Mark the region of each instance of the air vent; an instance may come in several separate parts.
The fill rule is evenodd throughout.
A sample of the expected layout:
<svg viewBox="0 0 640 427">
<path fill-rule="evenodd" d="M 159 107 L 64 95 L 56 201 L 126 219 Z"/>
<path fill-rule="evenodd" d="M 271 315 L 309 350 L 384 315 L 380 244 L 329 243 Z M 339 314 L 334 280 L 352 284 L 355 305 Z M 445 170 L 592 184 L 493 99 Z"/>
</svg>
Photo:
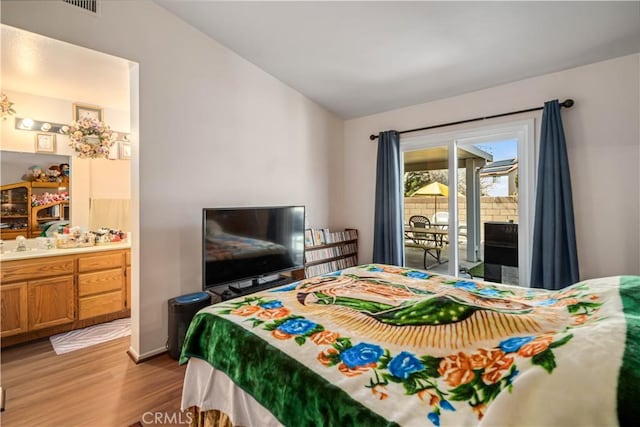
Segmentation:
<svg viewBox="0 0 640 427">
<path fill-rule="evenodd" d="M 97 13 L 97 6 L 98 0 L 62 0 L 66 3 L 76 6 L 85 10 L 93 13 Z"/>
</svg>

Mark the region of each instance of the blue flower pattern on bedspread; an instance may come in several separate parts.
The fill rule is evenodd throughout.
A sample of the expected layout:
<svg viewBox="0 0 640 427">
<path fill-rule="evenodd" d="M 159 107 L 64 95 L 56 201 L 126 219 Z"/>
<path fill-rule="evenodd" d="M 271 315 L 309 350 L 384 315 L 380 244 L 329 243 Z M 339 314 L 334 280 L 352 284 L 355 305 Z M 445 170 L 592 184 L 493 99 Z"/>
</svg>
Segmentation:
<svg viewBox="0 0 640 427">
<path fill-rule="evenodd" d="M 398 378 L 407 379 L 409 375 L 415 372 L 419 372 L 423 370 L 424 366 L 416 356 L 411 353 L 404 351 L 402 351 L 391 360 L 388 367 L 391 374 Z"/>
<path fill-rule="evenodd" d="M 259 306 L 265 309 L 272 309 L 284 307 L 281 301 L 277 300 L 272 300 L 274 301 L 270 301 L 259 304 Z"/>
<path fill-rule="evenodd" d="M 531 336 L 527 336 L 525 337 L 514 337 L 504 340 L 499 343 L 499 348 L 506 353 L 516 352 L 524 345 L 532 341 L 535 338 Z"/>
<path fill-rule="evenodd" d="M 360 343 L 344 351 L 340 356 L 341 360 L 345 363 L 345 365 L 351 369 L 355 369 L 355 368 L 368 365 L 372 363 L 376 363 L 383 354 L 384 350 L 380 346 L 366 343 Z"/>
<path fill-rule="evenodd" d="M 297 318 L 288 320 L 281 324 L 277 329 L 289 334 L 294 335 L 302 335 L 308 332 L 316 327 L 317 325 L 316 323 L 302 318 Z"/>
<path fill-rule="evenodd" d="M 476 283 L 468 281 L 460 281 L 455 283 L 452 285 L 456 288 L 461 288 L 466 290 L 473 291 L 477 289 L 478 287 Z"/>
</svg>

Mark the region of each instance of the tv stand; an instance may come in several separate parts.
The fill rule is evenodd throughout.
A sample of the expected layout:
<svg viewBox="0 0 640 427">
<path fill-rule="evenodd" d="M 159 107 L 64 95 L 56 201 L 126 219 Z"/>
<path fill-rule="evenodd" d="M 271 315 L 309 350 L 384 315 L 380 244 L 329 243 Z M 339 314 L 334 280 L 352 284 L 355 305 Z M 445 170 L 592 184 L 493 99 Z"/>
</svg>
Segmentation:
<svg viewBox="0 0 640 427">
<path fill-rule="evenodd" d="M 231 285 L 228 286 L 228 290 L 224 291 L 220 294 L 222 301 L 251 294 L 260 291 L 282 285 L 295 282 L 295 274 L 291 275 L 290 274 L 286 275 L 278 274 L 280 275 L 269 276 L 253 279 L 251 286 L 242 287 Z"/>
</svg>

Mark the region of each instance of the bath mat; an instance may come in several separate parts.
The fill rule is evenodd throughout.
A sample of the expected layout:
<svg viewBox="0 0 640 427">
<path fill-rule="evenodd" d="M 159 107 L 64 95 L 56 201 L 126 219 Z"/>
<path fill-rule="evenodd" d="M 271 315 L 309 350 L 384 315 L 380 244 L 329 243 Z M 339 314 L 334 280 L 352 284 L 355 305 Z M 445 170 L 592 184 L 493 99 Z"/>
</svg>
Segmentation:
<svg viewBox="0 0 640 427">
<path fill-rule="evenodd" d="M 131 318 L 124 318 L 105 323 L 100 324 L 56 335 L 50 337 L 50 341 L 53 347 L 55 352 L 59 355 L 105 342 L 118 338 L 131 335 Z"/>
</svg>

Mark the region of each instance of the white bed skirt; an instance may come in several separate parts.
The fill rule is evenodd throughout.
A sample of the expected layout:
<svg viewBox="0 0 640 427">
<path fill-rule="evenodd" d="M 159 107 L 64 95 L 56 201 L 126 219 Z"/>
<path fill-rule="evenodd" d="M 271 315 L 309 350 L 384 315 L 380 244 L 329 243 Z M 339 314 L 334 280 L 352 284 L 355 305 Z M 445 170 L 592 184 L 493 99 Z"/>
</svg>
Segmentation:
<svg viewBox="0 0 640 427">
<path fill-rule="evenodd" d="M 182 403 L 182 411 L 196 405 L 201 411 L 218 410 L 227 414 L 234 425 L 250 427 L 256 426 L 265 427 L 281 427 L 282 425 L 274 416 L 250 395 L 234 384 L 232 380 L 224 373 L 215 369 L 203 359 L 191 358 L 188 363 L 183 386 Z"/>
</svg>

